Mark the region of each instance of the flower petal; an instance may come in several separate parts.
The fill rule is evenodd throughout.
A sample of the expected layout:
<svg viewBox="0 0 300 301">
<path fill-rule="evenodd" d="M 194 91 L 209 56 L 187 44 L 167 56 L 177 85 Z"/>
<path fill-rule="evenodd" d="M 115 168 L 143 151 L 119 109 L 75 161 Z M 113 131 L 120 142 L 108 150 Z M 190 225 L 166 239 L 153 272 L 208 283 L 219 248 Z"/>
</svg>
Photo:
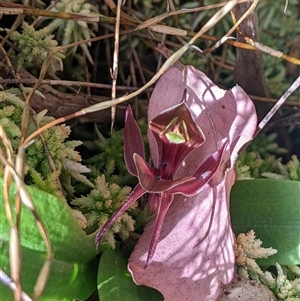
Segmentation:
<svg viewBox="0 0 300 301">
<path fill-rule="evenodd" d="M 208 183 L 213 176 L 216 172 L 221 163 L 225 149 L 228 145 L 227 141 L 221 149 L 216 152 L 209 157 L 198 169 L 194 174 L 195 179 L 191 181 L 177 186 L 169 190 L 168 193 L 180 193 L 186 196 L 192 196 L 199 192 L 203 187 L 207 183 Z"/>
<path fill-rule="evenodd" d="M 146 259 L 145 267 L 146 267 L 150 264 L 155 253 L 156 248 L 160 237 L 160 234 L 164 219 L 167 212 L 172 202 L 174 197 L 172 194 L 162 193 L 160 198 L 160 202 L 158 212 L 155 221 L 155 223 L 151 238 L 150 243 L 148 250 L 147 261 Z"/>
<path fill-rule="evenodd" d="M 133 116 L 132 111 L 130 106 L 128 106 L 126 111 L 124 131 L 124 157 L 126 165 L 127 168 L 130 173 L 135 176 L 137 175 L 136 167 L 133 158 L 134 153 L 135 153 L 139 154 L 143 159 L 144 157 L 144 145 L 142 136 L 139 128 Z"/>
<path fill-rule="evenodd" d="M 194 121 L 188 108 L 185 102 L 183 102 L 178 105 L 172 107 L 164 111 L 150 121 L 149 126 L 156 140 L 158 146 L 161 146 L 162 151 L 160 161 L 168 164 L 166 168 L 166 174 L 174 175 L 180 162 L 191 152 L 196 148 L 204 144 L 205 138 L 201 129 Z M 178 131 L 179 132 L 173 132 L 173 128 Z"/>
<path fill-rule="evenodd" d="M 194 180 L 194 177 L 185 177 L 175 180 L 168 180 L 160 179 L 155 177 L 155 172 L 151 170 L 146 162 L 138 154 L 134 154 L 134 159 L 136 166 L 140 185 L 148 192 L 151 193 L 156 193 L 167 192 L 171 189 L 183 183 Z"/>
<path fill-rule="evenodd" d="M 110 218 L 103 226 L 97 234 L 96 236 L 95 243 L 97 249 L 101 240 L 105 234 L 113 224 L 116 220 L 118 218 L 138 199 L 144 194 L 147 192 L 139 185 L 141 184 L 137 184 L 131 193 L 122 205 Z"/>
</svg>

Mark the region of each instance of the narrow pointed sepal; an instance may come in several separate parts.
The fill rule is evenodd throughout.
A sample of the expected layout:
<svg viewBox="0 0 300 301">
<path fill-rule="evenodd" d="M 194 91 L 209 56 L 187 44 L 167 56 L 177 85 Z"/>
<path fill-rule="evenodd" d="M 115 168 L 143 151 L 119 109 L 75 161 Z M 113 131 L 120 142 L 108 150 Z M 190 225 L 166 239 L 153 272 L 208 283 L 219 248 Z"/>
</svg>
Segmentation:
<svg viewBox="0 0 300 301">
<path fill-rule="evenodd" d="M 124 157 L 126 165 L 127 168 L 130 173 L 136 177 L 137 173 L 135 165 L 133 158 L 134 153 L 135 153 L 139 154 L 143 159 L 144 157 L 144 145 L 142 136 L 139 128 L 133 116 L 133 114 L 130 106 L 129 105 L 126 111 L 124 131 Z"/>
<path fill-rule="evenodd" d="M 156 249 L 160 236 L 162 226 L 167 212 L 173 200 L 174 196 L 174 195 L 166 193 L 163 193 L 161 196 L 160 204 L 156 218 L 154 227 L 151 239 L 148 250 L 147 259 L 144 268 L 146 268 L 151 262 L 155 253 Z"/>
<path fill-rule="evenodd" d="M 122 205 L 110 218 L 103 226 L 97 234 L 96 237 L 95 241 L 96 249 L 98 249 L 98 246 L 100 242 L 106 233 L 116 220 L 118 218 L 127 210 L 128 210 L 131 205 L 144 194 L 147 192 L 142 188 L 140 184 L 137 184 L 131 193 L 126 200 Z"/>
</svg>

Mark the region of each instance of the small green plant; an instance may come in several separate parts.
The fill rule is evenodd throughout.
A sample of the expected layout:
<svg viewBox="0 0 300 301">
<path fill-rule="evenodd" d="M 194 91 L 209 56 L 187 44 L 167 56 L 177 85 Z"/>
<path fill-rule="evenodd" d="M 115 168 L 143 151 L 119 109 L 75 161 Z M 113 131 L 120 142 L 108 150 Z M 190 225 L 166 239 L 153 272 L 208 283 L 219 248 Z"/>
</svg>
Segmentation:
<svg viewBox="0 0 300 301">
<path fill-rule="evenodd" d="M 75 191 L 72 179 L 82 182 L 92 188 L 93 184 L 81 173 L 86 173 L 90 171 L 89 169 L 80 163 L 81 157 L 79 153 L 74 149 L 78 146 L 82 144 L 82 142 L 72 140 L 66 141 L 70 134 L 70 127 L 65 125 L 59 125 L 51 128 L 43 133 L 44 138 L 47 144 L 47 147 L 49 151 L 48 156 L 43 152 L 39 151 L 44 147 L 41 140 L 36 140 L 34 144 L 27 149 L 26 156 L 26 164 L 29 168 L 29 174 L 27 177 L 28 183 L 52 194 L 59 191 L 58 180 L 60 180 L 63 188 L 65 191 L 64 196 L 72 197 Z M 49 162 L 49 156 L 53 162 L 55 169 L 51 168 Z"/>
<path fill-rule="evenodd" d="M 53 20 L 50 24 L 46 26 L 43 30 L 49 34 L 56 32 L 57 41 L 61 41 L 62 45 L 66 45 L 93 37 L 95 37 L 95 33 L 98 29 L 98 25 L 95 23 L 89 23 L 89 25 L 84 21 L 80 21 L 61 19 L 58 18 Z M 75 0 L 63 0 L 58 3 L 52 9 L 52 11 L 56 12 L 79 13 L 87 15 L 99 13 L 97 7 L 89 3 L 85 0 L 73 1 Z M 89 61 L 93 64 L 93 60 L 88 49 L 86 44 L 80 44 L 80 46 Z M 67 55 L 76 53 L 78 46 L 74 45 L 67 53 Z M 88 43 L 89 47 L 92 43 Z"/>
<path fill-rule="evenodd" d="M 275 140 L 278 134 L 274 133 L 267 136 L 265 134 L 257 137 L 239 157 L 236 164 L 238 179 L 257 178 L 266 178 L 281 179 L 300 180 L 300 167 L 299 160 L 296 155 L 292 156 L 290 161 L 286 164 L 281 163 L 281 159 L 278 155 L 286 153 L 285 149 L 279 147 Z"/>
<path fill-rule="evenodd" d="M 49 34 L 45 28 L 37 30 L 32 26 L 25 22 L 23 22 L 22 27 L 22 34 L 16 31 L 12 33 L 11 38 L 13 41 L 17 42 L 20 52 L 16 55 L 17 61 L 17 68 L 26 67 L 41 66 L 50 50 L 54 49 L 57 45 L 57 41 L 52 39 L 54 37 Z M 48 72 L 52 73 L 63 70 L 62 60 L 64 56 L 62 52 L 55 52 L 51 57 Z"/>
<path fill-rule="evenodd" d="M 93 185 L 82 173 L 90 173 L 90 169 L 80 163 L 81 159 L 80 153 L 74 149 L 83 143 L 80 141 L 68 140 L 71 131 L 69 126 L 63 124 L 51 128 L 43 133 L 44 144 L 41 139 L 36 139 L 32 145 L 30 145 L 26 151 L 25 172 L 25 180 L 27 185 L 32 185 L 56 196 L 67 199 L 72 197 L 74 193 L 74 181 L 80 181 L 92 189 Z M 17 150 L 21 133 L 20 126 L 21 124 L 22 112 L 24 105 L 19 96 L 20 92 L 18 89 L 0 90 L 0 122 L 7 134 L 11 142 L 13 149 Z M 41 126 L 54 119 L 51 117 L 45 116 L 46 112 L 45 110 L 34 116 L 37 125 Z M 36 130 L 36 125 L 31 118 L 28 128 L 28 132 L 31 133 Z M 0 168 L 0 175 L 3 176 L 3 166 L 1 163 Z"/>
<path fill-rule="evenodd" d="M 92 176 L 96 177 L 100 174 L 104 174 L 106 181 L 112 183 L 116 183 L 122 186 L 125 185 L 135 185 L 134 178 L 128 172 L 125 165 L 124 161 L 123 152 L 123 129 L 112 132 L 109 138 L 104 138 L 103 136 L 101 140 L 95 141 L 96 149 L 98 150 L 96 155 L 84 161 L 90 168 L 92 172 Z"/>
<path fill-rule="evenodd" d="M 300 301 L 300 269 L 298 265 L 284 266 L 283 267 L 276 263 L 276 271 L 271 272 L 262 270 L 254 260 L 258 258 L 266 258 L 277 253 L 277 250 L 270 248 L 261 248 L 262 240 L 256 239 L 253 229 L 246 234 L 242 233 L 236 238 L 235 249 L 236 260 L 238 267 L 238 272 L 241 276 L 255 280 L 260 282 L 267 286 L 276 296 L 278 300 L 289 301 Z"/>
<path fill-rule="evenodd" d="M 104 175 L 98 176 L 95 182 L 95 189 L 92 190 L 89 195 L 74 199 L 71 204 L 81 211 L 84 215 L 87 221 L 87 225 L 85 230 L 88 234 L 94 232 L 103 226 L 116 210 L 120 207 L 131 191 L 131 188 L 127 186 L 121 188 L 121 187 L 114 183 L 112 184 L 106 182 Z M 106 233 L 105 240 L 112 246 L 110 247 L 115 248 L 115 239 L 114 234 L 118 234 L 124 241 L 129 236 L 129 232 L 134 230 L 134 226 L 135 222 L 131 216 L 126 212 L 119 218 L 118 218 L 112 228 Z M 137 207 L 137 203 L 133 203 L 129 210 L 131 210 Z"/>
<path fill-rule="evenodd" d="M 236 262 L 238 266 L 238 273 L 244 277 L 249 278 L 249 275 L 252 279 L 257 278 L 258 280 L 257 275 L 258 275 L 263 273 L 258 265 L 255 261 L 255 259 L 260 258 L 266 258 L 272 255 L 277 253 L 277 250 L 270 248 L 265 248 L 261 247 L 262 242 L 260 239 L 256 239 L 254 230 L 250 230 L 247 234 L 242 233 L 237 236 L 235 243 L 235 250 Z"/>
</svg>

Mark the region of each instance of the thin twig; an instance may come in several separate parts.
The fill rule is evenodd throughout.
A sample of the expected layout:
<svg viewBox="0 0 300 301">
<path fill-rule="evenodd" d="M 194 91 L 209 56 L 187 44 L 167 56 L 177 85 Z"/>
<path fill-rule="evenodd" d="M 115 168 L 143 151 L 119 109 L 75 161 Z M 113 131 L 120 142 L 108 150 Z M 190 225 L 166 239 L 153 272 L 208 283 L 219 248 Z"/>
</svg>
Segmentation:
<svg viewBox="0 0 300 301">
<path fill-rule="evenodd" d="M 225 42 L 229 37 L 238 27 L 255 9 L 258 4 L 259 0 L 254 0 L 253 2 L 247 11 L 239 18 L 228 32 L 212 47 L 208 50 L 210 51 L 213 51 Z M 233 16 L 233 13 L 232 14 Z"/>
<path fill-rule="evenodd" d="M 13 291 L 15 291 L 17 289 L 16 284 L 1 268 L 0 271 L 0 281 L 5 285 L 11 289 Z M 21 300 L 24 301 L 33 301 L 25 292 L 21 292 Z"/>
<path fill-rule="evenodd" d="M 113 67 L 111 72 L 112 82 L 112 91 L 111 95 L 112 99 L 116 99 L 116 88 L 118 72 L 118 68 L 119 48 L 119 42 L 120 24 L 121 8 L 122 0 L 118 0 L 117 5 L 117 12 L 116 16 L 115 33 L 114 51 L 113 58 Z M 116 105 L 115 105 L 111 107 L 111 133 L 113 130 L 114 123 L 115 121 L 116 109 Z"/>
<path fill-rule="evenodd" d="M 282 96 L 269 112 L 263 119 L 258 126 L 257 129 L 255 136 L 257 136 L 260 131 L 264 128 L 269 121 L 279 109 L 289 96 L 295 91 L 299 88 L 300 84 L 300 75 L 292 84 L 288 89 Z"/>
</svg>

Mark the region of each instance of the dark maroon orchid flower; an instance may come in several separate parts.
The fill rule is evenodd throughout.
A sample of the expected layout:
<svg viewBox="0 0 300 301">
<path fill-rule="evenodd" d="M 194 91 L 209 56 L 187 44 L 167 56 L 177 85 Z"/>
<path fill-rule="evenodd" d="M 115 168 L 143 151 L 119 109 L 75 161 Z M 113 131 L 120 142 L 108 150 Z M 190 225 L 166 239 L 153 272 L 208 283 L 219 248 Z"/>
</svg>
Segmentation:
<svg viewBox="0 0 300 301">
<path fill-rule="evenodd" d="M 154 166 L 150 166 L 145 160 L 144 153 L 144 147 L 141 133 L 129 107 L 126 112 L 125 126 L 124 131 L 124 151 L 126 166 L 131 174 L 138 177 L 139 182 L 123 205 L 116 211 L 103 227 L 97 235 L 96 240 L 97 245 L 106 232 L 120 215 L 126 210 L 141 196 L 146 193 L 151 194 L 148 201 L 158 204 L 157 213 L 154 230 L 150 242 L 145 267 L 151 262 L 158 242 L 162 225 L 166 214 L 174 198 L 174 194 L 181 194 L 185 196 L 192 196 L 198 193 L 201 189 L 211 178 L 219 167 L 224 150 L 228 144 L 225 140 L 220 148 L 206 158 L 206 160 L 191 173 L 178 176 L 177 174 L 186 158 L 204 143 L 205 139 L 204 135 L 201 129 L 195 122 L 185 100 L 185 92 L 180 103 L 165 110 L 159 114 L 149 122 L 149 131 L 154 138 L 155 143 L 150 144 L 150 149 L 158 155 L 157 160 Z"/>
</svg>

